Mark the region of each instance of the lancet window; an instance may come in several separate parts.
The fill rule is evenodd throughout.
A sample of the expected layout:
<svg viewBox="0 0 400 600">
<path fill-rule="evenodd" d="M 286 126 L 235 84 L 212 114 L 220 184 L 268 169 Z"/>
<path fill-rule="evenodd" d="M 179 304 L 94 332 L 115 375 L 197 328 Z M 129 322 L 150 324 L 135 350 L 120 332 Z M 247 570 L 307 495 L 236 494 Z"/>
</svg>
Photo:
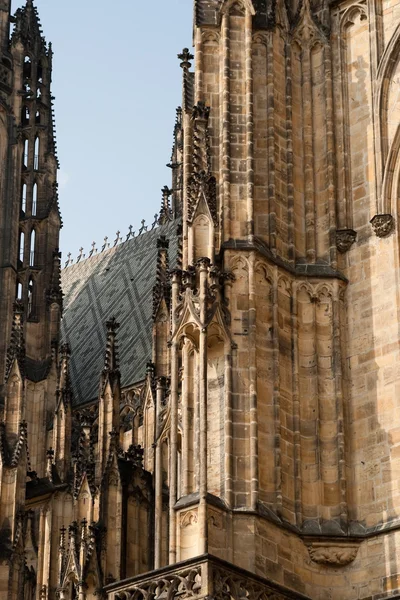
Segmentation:
<svg viewBox="0 0 400 600">
<path fill-rule="evenodd" d="M 34 229 L 33 229 L 31 233 L 30 244 L 30 261 L 29 263 L 32 268 L 35 264 L 35 259 L 36 259 L 35 255 L 36 237 L 36 233 Z"/>
</svg>

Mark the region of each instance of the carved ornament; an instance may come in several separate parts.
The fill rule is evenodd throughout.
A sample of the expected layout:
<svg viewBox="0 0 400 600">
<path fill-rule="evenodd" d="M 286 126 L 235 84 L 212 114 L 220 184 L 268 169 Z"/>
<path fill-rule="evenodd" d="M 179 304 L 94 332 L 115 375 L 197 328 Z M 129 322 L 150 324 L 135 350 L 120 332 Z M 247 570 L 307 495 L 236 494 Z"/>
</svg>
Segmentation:
<svg viewBox="0 0 400 600">
<path fill-rule="evenodd" d="M 394 217 L 390 214 L 377 214 L 372 218 L 370 222 L 374 230 L 375 234 L 379 237 L 385 237 L 389 235 L 393 231 L 394 227 Z"/>
<path fill-rule="evenodd" d="M 310 557 L 312 561 L 318 564 L 322 564 L 332 566 L 345 566 L 354 561 L 357 555 L 359 547 L 359 544 L 354 542 L 350 543 L 345 542 L 327 541 L 323 541 L 321 542 L 309 542 L 307 545 Z"/>
<path fill-rule="evenodd" d="M 337 248 L 340 253 L 346 253 L 350 248 L 355 241 L 358 234 L 354 230 L 350 229 L 345 229 L 343 230 L 337 230 L 336 235 L 336 244 Z"/>
</svg>

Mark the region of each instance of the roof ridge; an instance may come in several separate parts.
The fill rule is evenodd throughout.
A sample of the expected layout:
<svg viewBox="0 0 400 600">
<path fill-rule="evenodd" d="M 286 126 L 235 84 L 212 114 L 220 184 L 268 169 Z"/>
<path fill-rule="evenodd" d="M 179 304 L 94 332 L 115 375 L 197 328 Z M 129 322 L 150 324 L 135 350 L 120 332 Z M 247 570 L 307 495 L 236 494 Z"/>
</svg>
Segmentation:
<svg viewBox="0 0 400 600">
<path fill-rule="evenodd" d="M 128 232 L 125 236 L 121 236 L 121 231 L 119 230 L 115 233 L 116 237 L 113 242 L 109 242 L 109 237 L 105 236 L 100 251 L 96 247 L 96 243 L 94 240 L 91 245 L 91 249 L 86 257 L 83 246 L 79 250 L 79 254 L 76 259 L 75 264 L 70 251 L 67 255 L 67 260 L 64 264 L 63 270 L 64 269 L 71 266 L 75 266 L 81 262 L 86 261 L 93 257 L 98 256 L 103 253 L 116 247 L 121 246 L 132 239 L 137 239 L 145 233 L 150 232 L 164 224 L 159 214 L 155 214 L 153 223 L 150 226 L 146 225 L 146 220 L 142 219 L 140 228 L 137 233 L 133 230 L 133 226 L 129 224 Z"/>
</svg>

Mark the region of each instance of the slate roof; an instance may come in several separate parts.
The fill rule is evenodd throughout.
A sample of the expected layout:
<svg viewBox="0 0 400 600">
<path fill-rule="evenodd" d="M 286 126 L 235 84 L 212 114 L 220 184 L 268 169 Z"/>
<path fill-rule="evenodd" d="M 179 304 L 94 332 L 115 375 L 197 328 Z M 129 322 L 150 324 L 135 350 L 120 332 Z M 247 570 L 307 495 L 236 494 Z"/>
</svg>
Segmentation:
<svg viewBox="0 0 400 600">
<path fill-rule="evenodd" d="M 169 253 L 170 269 L 175 265 L 178 249 L 177 229 L 179 222 L 175 220 L 62 270 L 62 287 L 64 295 L 64 311 L 61 327 L 62 341 L 70 344 L 72 353 L 71 358 L 71 376 L 75 405 L 86 403 L 97 398 L 100 378 L 104 360 L 106 336 L 105 322 L 114 316 L 120 324 L 117 336 L 122 387 L 127 386 L 144 379 L 147 361 L 151 360 L 152 316 L 152 292 L 156 279 L 157 251 L 157 238 L 162 235 L 170 240 Z"/>
</svg>

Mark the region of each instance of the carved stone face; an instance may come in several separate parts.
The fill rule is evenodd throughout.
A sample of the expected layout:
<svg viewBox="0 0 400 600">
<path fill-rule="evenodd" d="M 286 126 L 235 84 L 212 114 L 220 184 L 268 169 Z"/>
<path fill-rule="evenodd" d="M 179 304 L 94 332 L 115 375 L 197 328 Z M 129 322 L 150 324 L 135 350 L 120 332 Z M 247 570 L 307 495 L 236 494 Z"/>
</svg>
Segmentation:
<svg viewBox="0 0 400 600">
<path fill-rule="evenodd" d="M 336 232 L 336 242 L 337 248 L 340 253 L 344 253 L 348 251 L 353 243 L 355 242 L 357 234 L 354 230 L 349 229 L 345 230 L 340 230 Z"/>
</svg>

